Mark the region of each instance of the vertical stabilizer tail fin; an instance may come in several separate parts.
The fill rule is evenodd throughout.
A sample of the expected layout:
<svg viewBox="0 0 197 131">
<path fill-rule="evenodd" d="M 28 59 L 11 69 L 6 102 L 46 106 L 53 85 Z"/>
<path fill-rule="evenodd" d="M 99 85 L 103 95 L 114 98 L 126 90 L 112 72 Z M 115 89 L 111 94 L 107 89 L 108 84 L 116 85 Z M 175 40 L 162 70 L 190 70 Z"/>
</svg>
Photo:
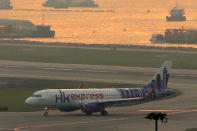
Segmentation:
<svg viewBox="0 0 197 131">
<path fill-rule="evenodd" d="M 146 91 L 149 97 L 150 96 L 157 95 L 159 93 L 164 93 L 166 88 L 167 88 L 168 81 L 170 74 L 172 62 L 170 61 L 165 61 L 160 68 L 154 75 L 153 77 L 144 88 L 144 91 Z"/>
<path fill-rule="evenodd" d="M 165 61 L 160 68 L 155 74 L 151 81 L 148 82 L 151 83 L 153 81 L 155 81 L 156 87 L 158 90 L 163 90 L 167 88 L 167 86 L 170 74 L 172 62 L 170 61 Z"/>
</svg>

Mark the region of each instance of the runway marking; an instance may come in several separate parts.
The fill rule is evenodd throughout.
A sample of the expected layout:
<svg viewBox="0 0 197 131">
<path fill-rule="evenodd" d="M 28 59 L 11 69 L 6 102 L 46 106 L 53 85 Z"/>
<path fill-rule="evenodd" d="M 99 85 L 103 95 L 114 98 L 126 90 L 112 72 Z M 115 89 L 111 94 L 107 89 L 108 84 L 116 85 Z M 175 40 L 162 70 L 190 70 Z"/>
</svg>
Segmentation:
<svg viewBox="0 0 197 131">
<path fill-rule="evenodd" d="M 150 110 L 138 110 L 141 112 L 171 112 L 180 111 L 182 110 L 170 109 L 160 109 L 162 110 L 156 109 L 157 110 L 152 109 Z"/>
<path fill-rule="evenodd" d="M 48 127 L 59 126 L 70 126 L 80 124 L 87 124 L 100 122 L 104 122 L 117 121 L 127 120 L 130 118 L 127 117 L 123 117 L 125 118 L 118 118 L 117 120 L 117 118 L 105 120 L 95 120 L 87 121 L 75 122 L 67 123 L 61 122 L 53 124 L 51 122 L 49 123 L 39 125 L 29 126 L 17 127 L 13 129 L 20 129 L 18 130 L 23 129 L 33 128 L 42 127 L 40 128 L 44 127 Z"/>
<path fill-rule="evenodd" d="M 170 112 L 166 114 L 172 115 L 170 114 L 179 114 L 193 112 L 197 112 L 197 109 L 193 109 L 189 110 L 185 109 L 181 110 L 182 109 L 178 110 L 180 109 L 165 109 L 167 110 L 163 109 L 159 110 L 155 109 L 157 110 L 151 109 L 153 110 L 138 110 L 141 112 Z"/>
<path fill-rule="evenodd" d="M 184 113 L 197 112 L 197 109 L 193 109 L 189 110 L 181 110 L 177 112 L 172 112 L 167 114 L 180 114 Z"/>
<path fill-rule="evenodd" d="M 74 69 L 70 68 L 61 68 L 47 67 L 38 67 L 34 66 L 36 67 L 32 66 L 23 66 L 9 65 L 0 65 L 0 67 L 6 68 L 10 68 L 25 69 L 33 69 L 46 70 L 61 71 L 71 71 Z M 98 73 L 96 72 L 101 73 L 117 73 L 115 71 L 111 71 L 101 70 L 87 70 L 89 69 L 85 70 L 87 69 L 82 70 L 84 69 L 78 71 L 85 72 L 89 72 Z"/>
<path fill-rule="evenodd" d="M 74 69 L 68 68 L 57 68 L 54 70 L 61 71 L 72 71 Z M 44 69 L 44 68 L 43 67 L 43 69 Z"/>
<path fill-rule="evenodd" d="M 2 130 L 3 131 L 13 131 L 13 129 L 5 128 L 0 128 L 0 131 Z"/>
<path fill-rule="evenodd" d="M 169 85 L 182 86 L 195 86 L 196 88 L 196 85 L 194 84 L 183 84 L 173 83 L 169 83 Z"/>
<path fill-rule="evenodd" d="M 70 68 L 62 68 L 48 67 L 44 67 L 30 66 L 24 66 L 10 65 L 0 65 L 0 67 L 6 68 L 10 68 L 23 69 L 32 69 L 45 70 L 59 70 L 57 71 L 61 70 L 60 71 L 64 70 L 65 71 L 70 71 L 74 69 Z"/>
<path fill-rule="evenodd" d="M 85 72 L 89 72 L 98 73 L 96 72 L 101 73 L 117 73 L 115 71 L 111 71 L 99 70 L 80 70 L 78 71 Z"/>
</svg>

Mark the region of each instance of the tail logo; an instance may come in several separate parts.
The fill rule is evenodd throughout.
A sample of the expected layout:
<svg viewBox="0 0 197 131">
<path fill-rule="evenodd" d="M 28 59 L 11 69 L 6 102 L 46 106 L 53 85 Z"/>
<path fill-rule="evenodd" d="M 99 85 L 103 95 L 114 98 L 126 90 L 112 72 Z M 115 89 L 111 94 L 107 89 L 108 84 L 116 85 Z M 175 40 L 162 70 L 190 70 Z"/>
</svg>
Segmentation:
<svg viewBox="0 0 197 131">
<path fill-rule="evenodd" d="M 163 75 L 161 79 L 161 74 L 157 74 L 156 79 L 156 83 L 157 89 L 159 92 L 163 92 L 167 87 L 168 79 L 169 79 L 169 75 L 166 68 L 165 66 L 162 71 L 162 75 Z"/>
<path fill-rule="evenodd" d="M 117 89 L 117 91 L 121 94 L 122 98 L 139 97 L 148 97 L 155 98 L 158 94 L 165 93 L 165 90 L 167 87 L 168 80 L 170 75 L 169 76 L 169 71 L 171 67 L 171 62 L 165 62 L 160 69 L 155 75 L 151 81 L 143 88 L 133 89 Z"/>
</svg>

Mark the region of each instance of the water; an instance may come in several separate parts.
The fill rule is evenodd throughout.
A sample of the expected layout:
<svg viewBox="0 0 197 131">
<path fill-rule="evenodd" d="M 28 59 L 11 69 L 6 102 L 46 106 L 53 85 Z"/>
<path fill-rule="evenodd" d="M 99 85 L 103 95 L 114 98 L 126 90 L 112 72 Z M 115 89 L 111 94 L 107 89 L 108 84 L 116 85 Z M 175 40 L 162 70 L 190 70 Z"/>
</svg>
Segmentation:
<svg viewBox="0 0 197 131">
<path fill-rule="evenodd" d="M 52 8 L 42 7 L 42 3 L 46 0 L 12 0 L 12 4 L 15 10 L 6 10 L 0 11 L 0 18 L 19 19 L 23 19 L 28 20 L 32 22 L 37 25 L 43 24 L 43 15 L 44 17 L 44 25 L 51 25 L 51 29 L 56 31 L 56 35 L 55 38 L 39 39 L 29 39 L 33 40 L 51 42 L 60 42 L 96 44 L 117 44 L 152 45 L 149 40 L 154 33 L 163 33 L 166 28 L 178 28 L 182 27 L 187 28 L 193 28 L 197 29 L 197 19 L 196 15 L 197 9 L 197 5 L 196 0 L 153 0 L 95 0 L 101 6 L 98 8 L 69 8 L 65 10 L 56 10 Z M 184 7 L 188 21 L 184 22 L 166 22 L 165 18 L 171 8 L 177 4 L 177 1 L 179 5 Z M 182 44 L 184 45 L 172 44 L 154 44 L 154 46 L 171 46 L 176 47 L 180 46 L 185 47 L 193 47 L 197 48 L 197 45 L 190 45 Z M 150 13 L 147 13 L 147 10 L 150 10 Z M 22 9 L 30 9 L 28 10 L 20 10 Z"/>
</svg>

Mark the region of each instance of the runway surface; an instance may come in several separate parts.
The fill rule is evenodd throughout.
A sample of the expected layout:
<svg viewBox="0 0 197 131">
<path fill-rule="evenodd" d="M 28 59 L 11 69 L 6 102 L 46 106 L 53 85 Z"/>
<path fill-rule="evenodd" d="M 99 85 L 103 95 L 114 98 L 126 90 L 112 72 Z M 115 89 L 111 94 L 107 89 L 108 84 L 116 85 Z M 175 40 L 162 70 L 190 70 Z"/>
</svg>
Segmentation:
<svg viewBox="0 0 197 131">
<path fill-rule="evenodd" d="M 169 99 L 164 99 L 141 104 L 128 107 L 114 108 L 109 109 L 109 116 L 101 116 L 98 114 L 91 116 L 87 116 L 79 111 L 68 113 L 60 112 L 58 111 L 52 112 L 48 118 L 42 118 L 42 112 L 0 112 L 0 131 L 12 130 L 29 131 L 52 131 L 56 130 L 61 131 L 69 130 L 84 131 L 100 130 L 107 131 L 150 131 L 154 130 L 154 121 L 144 119 L 144 117 L 149 111 L 156 110 L 168 113 L 169 120 L 168 123 L 163 123 L 159 122 L 159 131 L 183 131 L 188 128 L 193 128 L 197 127 L 196 123 L 197 119 L 197 99 L 196 95 L 197 91 L 196 85 L 197 71 L 193 70 L 174 70 L 173 68 L 168 88 L 179 89 L 183 94 L 177 97 Z M 58 64 L 52 63 L 17 62 L 13 61 L 0 61 L 0 76 L 18 77 L 39 78 L 53 79 L 70 80 L 90 81 L 124 83 L 142 83 L 144 84 L 149 81 L 157 69 L 153 68 L 125 67 L 79 65 Z"/>
</svg>

